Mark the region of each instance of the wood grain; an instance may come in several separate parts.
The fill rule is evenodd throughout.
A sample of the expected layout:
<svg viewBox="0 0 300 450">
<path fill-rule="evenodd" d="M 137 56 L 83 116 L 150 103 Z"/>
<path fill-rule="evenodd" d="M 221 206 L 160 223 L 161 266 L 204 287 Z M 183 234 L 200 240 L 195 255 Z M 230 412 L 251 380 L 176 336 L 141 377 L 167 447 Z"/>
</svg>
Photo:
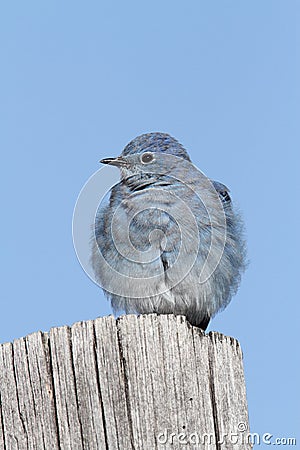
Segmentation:
<svg viewBox="0 0 300 450">
<path fill-rule="evenodd" d="M 154 314 L 143 316 L 126 315 L 116 320 L 111 316 L 52 329 L 47 333 L 38 332 L 10 343 L 0 345 L 0 449 L 94 450 L 183 449 L 238 450 L 251 448 L 245 438 L 249 431 L 246 395 L 241 349 L 238 342 L 234 339 L 215 332 L 207 334 L 187 323 L 184 317 L 168 315 L 158 316 Z"/>
</svg>

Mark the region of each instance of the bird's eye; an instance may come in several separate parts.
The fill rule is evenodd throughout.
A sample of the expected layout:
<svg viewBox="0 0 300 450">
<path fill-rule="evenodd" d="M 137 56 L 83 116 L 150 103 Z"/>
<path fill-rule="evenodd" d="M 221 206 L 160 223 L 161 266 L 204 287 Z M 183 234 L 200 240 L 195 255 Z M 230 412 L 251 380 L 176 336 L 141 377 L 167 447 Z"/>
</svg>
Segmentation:
<svg viewBox="0 0 300 450">
<path fill-rule="evenodd" d="M 154 157 L 151 153 L 144 153 L 141 157 L 141 162 L 145 164 L 149 163 L 153 161 Z"/>
</svg>

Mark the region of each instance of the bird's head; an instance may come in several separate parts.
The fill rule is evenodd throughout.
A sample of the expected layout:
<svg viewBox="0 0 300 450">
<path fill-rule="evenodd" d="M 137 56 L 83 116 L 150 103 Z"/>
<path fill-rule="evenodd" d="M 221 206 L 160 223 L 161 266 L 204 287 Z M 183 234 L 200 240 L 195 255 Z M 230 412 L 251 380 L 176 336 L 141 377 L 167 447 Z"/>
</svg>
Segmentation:
<svg viewBox="0 0 300 450">
<path fill-rule="evenodd" d="M 188 161 L 190 161 L 189 155 L 180 143 L 176 139 L 165 133 L 155 132 L 141 135 L 137 137 L 133 140 L 125 147 L 120 156 L 113 158 L 106 158 L 99 161 L 102 163 L 116 166 L 120 169 L 122 178 L 126 178 L 141 173 L 150 172 L 154 174 L 157 173 L 167 173 L 171 167 L 167 167 L 166 162 L 166 158 L 161 156 L 164 154 L 170 154 L 178 158 L 182 158 Z"/>
</svg>

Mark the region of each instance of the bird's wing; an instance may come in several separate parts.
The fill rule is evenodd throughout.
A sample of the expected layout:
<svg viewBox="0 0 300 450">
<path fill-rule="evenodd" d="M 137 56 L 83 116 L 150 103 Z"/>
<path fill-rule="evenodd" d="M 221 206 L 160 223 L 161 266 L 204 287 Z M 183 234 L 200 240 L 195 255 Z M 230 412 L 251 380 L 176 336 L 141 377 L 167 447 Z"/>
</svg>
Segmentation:
<svg viewBox="0 0 300 450">
<path fill-rule="evenodd" d="M 211 181 L 219 196 L 223 204 L 228 205 L 231 203 L 231 198 L 229 194 L 229 189 L 223 184 L 217 181 L 211 180 Z"/>
</svg>

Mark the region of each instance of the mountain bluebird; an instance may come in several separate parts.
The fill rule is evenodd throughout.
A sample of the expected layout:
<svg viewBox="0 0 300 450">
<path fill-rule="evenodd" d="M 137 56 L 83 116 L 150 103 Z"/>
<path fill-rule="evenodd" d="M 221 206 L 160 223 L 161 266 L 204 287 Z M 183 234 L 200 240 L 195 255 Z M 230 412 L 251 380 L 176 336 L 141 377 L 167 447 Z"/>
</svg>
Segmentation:
<svg viewBox="0 0 300 450">
<path fill-rule="evenodd" d="M 92 256 L 91 260 L 95 278 L 111 301 L 114 312 L 121 311 L 144 314 L 149 313 L 185 315 L 190 323 L 205 330 L 211 318 L 220 310 L 226 307 L 237 290 L 245 264 L 245 242 L 243 236 L 243 224 L 238 212 L 234 210 L 228 190 L 223 184 L 209 179 L 193 165 L 187 152 L 179 142 L 168 134 L 156 132 L 142 135 L 129 142 L 119 157 L 102 159 L 101 163 L 117 166 L 121 173 L 121 181 L 111 189 L 108 204 L 99 206 L 95 218 Z"/>
</svg>

